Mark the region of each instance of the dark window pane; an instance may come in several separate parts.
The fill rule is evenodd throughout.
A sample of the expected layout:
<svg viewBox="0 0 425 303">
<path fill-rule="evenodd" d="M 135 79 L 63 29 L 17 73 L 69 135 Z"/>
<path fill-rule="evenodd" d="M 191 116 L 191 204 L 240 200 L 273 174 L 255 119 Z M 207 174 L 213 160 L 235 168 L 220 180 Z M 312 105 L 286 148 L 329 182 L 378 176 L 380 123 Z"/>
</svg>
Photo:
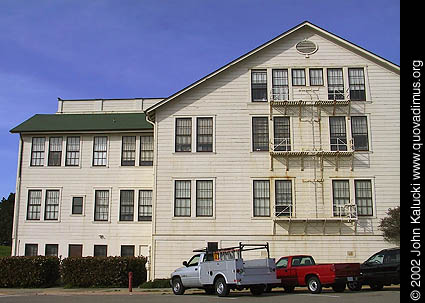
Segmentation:
<svg viewBox="0 0 425 303">
<path fill-rule="evenodd" d="M 332 69 L 327 69 L 328 77 L 328 99 L 331 100 L 343 100 L 344 98 L 344 88 L 343 73 L 342 69 L 338 68 L 333 68 L 335 69 L 330 68 Z"/>
<path fill-rule="evenodd" d="M 62 148 L 62 137 L 50 137 L 49 140 L 49 155 L 48 166 L 61 166 Z"/>
<path fill-rule="evenodd" d="M 280 101 L 289 99 L 288 75 L 288 70 L 284 69 L 280 69 L 278 70 L 273 70 L 272 77 L 272 94 L 273 100 L 278 100 Z"/>
<path fill-rule="evenodd" d="M 269 133 L 268 118 L 266 117 L 253 117 L 252 119 L 253 143 L 253 151 L 268 151 L 269 149 Z"/>
<path fill-rule="evenodd" d="M 345 117 L 329 117 L 330 131 L 330 143 L 331 151 L 347 151 L 347 145 L 346 126 L 346 122 Z"/>
<path fill-rule="evenodd" d="M 72 214 L 82 214 L 83 212 L 83 197 L 73 197 L 72 202 Z"/>
<path fill-rule="evenodd" d="M 45 249 L 45 256 L 58 256 L 58 244 L 46 244 Z"/>
<path fill-rule="evenodd" d="M 213 181 L 209 180 L 197 180 L 196 183 L 196 212 L 198 217 L 208 217 L 213 216 Z"/>
<path fill-rule="evenodd" d="M 38 245 L 36 244 L 25 244 L 25 256 L 37 256 L 38 254 Z"/>
<path fill-rule="evenodd" d="M 106 166 L 107 154 L 107 141 L 108 141 L 106 136 L 96 136 L 94 137 L 93 158 L 93 166 Z"/>
<path fill-rule="evenodd" d="M 134 257 L 135 255 L 135 246 L 133 245 L 122 245 L 121 248 L 121 256 L 124 257 Z"/>
<path fill-rule="evenodd" d="M 176 139 L 175 145 L 176 143 L 175 150 L 177 152 L 191 152 L 192 134 L 192 119 L 190 118 L 177 118 L 176 121 L 176 136 L 175 141 Z"/>
<path fill-rule="evenodd" d="M 176 180 L 175 183 L 175 200 L 174 213 L 176 217 L 190 217 L 191 215 L 191 181 L 185 180 Z"/>
<path fill-rule="evenodd" d="M 350 204 L 350 196 L 349 181 L 347 180 L 333 180 L 332 184 L 333 186 L 333 212 L 334 216 L 345 216 L 346 212 L 345 211 L 345 205 Z"/>
<path fill-rule="evenodd" d="M 79 165 L 80 151 L 80 137 L 67 137 L 66 154 L 66 158 L 65 165 L 68 166 L 77 166 Z"/>
<path fill-rule="evenodd" d="M 132 190 L 121 190 L 120 193 L 120 221 L 133 221 L 134 217 L 134 191 Z"/>
<path fill-rule="evenodd" d="M 268 180 L 254 180 L 253 185 L 254 213 L 254 217 L 261 217 L 270 216 L 270 185 Z"/>
<path fill-rule="evenodd" d="M 32 140 L 31 162 L 31 166 L 43 166 L 44 164 L 44 160 L 45 142 L 45 138 L 43 137 L 33 137 Z"/>
<path fill-rule="evenodd" d="M 106 257 L 107 255 L 107 245 L 94 245 L 94 257 Z"/>
<path fill-rule="evenodd" d="M 368 141 L 368 134 L 367 117 L 360 116 L 356 117 L 352 116 L 354 117 L 351 117 L 351 124 L 353 143 L 354 150 L 359 151 L 367 151 L 369 150 Z"/>
<path fill-rule="evenodd" d="M 363 68 L 350 68 L 349 70 L 348 68 L 349 76 L 350 98 L 351 100 L 358 101 L 366 101 L 365 86 L 364 72 Z"/>
<path fill-rule="evenodd" d="M 105 190 L 96 190 L 95 193 L 95 215 L 94 220 L 97 221 L 107 221 L 109 217 L 109 191 Z"/>
<path fill-rule="evenodd" d="M 69 244 L 69 257 L 82 257 L 82 253 L 83 245 L 77 244 Z"/>
<path fill-rule="evenodd" d="M 310 82 L 310 86 L 322 86 L 323 84 L 323 69 L 309 69 Z"/>
<path fill-rule="evenodd" d="M 274 150 L 277 151 L 291 151 L 290 127 L 290 121 L 289 117 L 275 117 L 273 118 L 274 126 Z"/>
<path fill-rule="evenodd" d="M 275 216 L 291 216 L 292 214 L 292 181 L 290 180 L 276 180 L 275 183 Z"/>
<path fill-rule="evenodd" d="M 213 150 L 213 118 L 197 118 L 197 152 L 212 152 Z"/>
<path fill-rule="evenodd" d="M 139 201 L 138 208 L 139 206 L 138 219 L 140 221 L 151 221 L 152 219 L 152 191 L 150 190 L 140 190 L 139 193 Z"/>
<path fill-rule="evenodd" d="M 59 190 L 48 190 L 46 191 L 45 212 L 45 220 L 58 220 L 59 208 L 59 194 L 60 194 Z"/>
<path fill-rule="evenodd" d="M 259 70 L 261 71 L 252 71 L 251 78 L 251 87 L 252 101 L 267 101 L 267 71 L 263 70 Z"/>
<path fill-rule="evenodd" d="M 40 216 L 42 200 L 42 191 L 40 190 L 29 190 L 28 195 L 27 217 L 27 220 L 40 220 Z"/>
<path fill-rule="evenodd" d="M 151 166 L 153 165 L 154 151 L 154 139 L 153 135 L 147 135 L 145 136 L 141 136 L 140 139 L 140 166 Z"/>
<path fill-rule="evenodd" d="M 135 166 L 136 145 L 136 137 L 134 136 L 123 136 L 122 139 L 122 152 L 121 165 L 124 166 Z"/>
<path fill-rule="evenodd" d="M 372 192 L 372 187 L 371 180 L 355 180 L 355 196 L 358 216 L 371 216 L 373 215 Z"/>
</svg>

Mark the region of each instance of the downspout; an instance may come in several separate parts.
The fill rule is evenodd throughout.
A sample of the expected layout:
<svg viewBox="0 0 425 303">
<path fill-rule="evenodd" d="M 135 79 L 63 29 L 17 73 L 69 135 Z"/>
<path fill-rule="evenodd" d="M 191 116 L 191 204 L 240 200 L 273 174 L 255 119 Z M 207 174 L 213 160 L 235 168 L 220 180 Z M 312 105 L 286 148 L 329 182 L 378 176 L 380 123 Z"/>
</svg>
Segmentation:
<svg viewBox="0 0 425 303">
<path fill-rule="evenodd" d="M 12 235 L 12 251 L 11 255 L 14 256 L 20 255 L 18 250 L 19 246 L 18 235 L 19 211 L 20 202 L 21 180 L 22 169 L 23 147 L 23 142 L 21 132 L 20 134 L 19 151 L 19 155 L 17 172 L 16 189 L 14 205 L 14 215 Z"/>
<path fill-rule="evenodd" d="M 152 208 L 152 218 L 151 241 L 151 245 L 149 248 L 149 255 L 147 273 L 147 277 L 149 281 L 154 279 L 153 272 L 154 274 L 154 258 L 155 250 L 154 235 L 156 231 L 155 227 L 156 221 L 156 191 L 157 193 L 156 186 L 157 164 L 157 152 L 158 148 L 157 131 L 156 123 L 150 119 L 146 111 L 144 111 L 146 117 L 146 121 L 152 125 L 154 129 L 154 152 L 153 167 L 154 171 L 153 173 L 154 181 L 153 179 Z M 142 102 L 143 105 L 143 99 Z"/>
</svg>

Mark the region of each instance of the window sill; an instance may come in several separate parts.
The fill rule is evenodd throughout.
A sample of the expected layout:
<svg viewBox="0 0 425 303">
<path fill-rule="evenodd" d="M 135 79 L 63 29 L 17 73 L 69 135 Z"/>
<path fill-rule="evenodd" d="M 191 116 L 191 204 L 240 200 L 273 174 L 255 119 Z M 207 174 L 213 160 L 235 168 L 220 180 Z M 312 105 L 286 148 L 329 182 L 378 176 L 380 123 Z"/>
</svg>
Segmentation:
<svg viewBox="0 0 425 303">
<path fill-rule="evenodd" d="M 266 220 L 270 220 L 273 218 L 270 216 L 265 216 L 263 217 L 251 217 L 251 220 L 257 220 L 262 221 Z"/>
<path fill-rule="evenodd" d="M 35 223 L 39 224 L 52 223 L 56 224 L 62 222 L 59 220 L 31 220 L 25 219 L 24 222 L 27 223 Z"/>
<path fill-rule="evenodd" d="M 186 221 L 191 220 L 191 221 L 195 220 L 204 221 L 214 221 L 217 219 L 213 216 L 214 217 L 197 217 L 193 216 L 195 217 L 172 217 L 172 220 L 179 221 Z"/>
<path fill-rule="evenodd" d="M 195 152 L 174 152 L 171 154 L 176 155 L 186 156 L 189 155 L 204 155 L 206 156 L 211 155 L 215 155 L 216 153 L 215 151 L 211 152 L 197 152 L 193 151 Z"/>
<path fill-rule="evenodd" d="M 126 224 L 152 224 L 152 221 L 116 221 L 116 223 L 121 225 L 121 224 L 125 225 Z"/>
<path fill-rule="evenodd" d="M 95 224 L 111 224 L 111 222 L 109 221 L 94 221 L 93 219 L 92 223 Z"/>
</svg>

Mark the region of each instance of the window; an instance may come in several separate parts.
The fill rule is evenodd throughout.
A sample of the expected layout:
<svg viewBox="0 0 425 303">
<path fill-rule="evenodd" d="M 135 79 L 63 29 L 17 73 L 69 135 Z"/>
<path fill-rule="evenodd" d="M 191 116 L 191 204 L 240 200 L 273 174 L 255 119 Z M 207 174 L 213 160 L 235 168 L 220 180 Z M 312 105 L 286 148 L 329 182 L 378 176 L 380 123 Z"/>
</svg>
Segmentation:
<svg viewBox="0 0 425 303">
<path fill-rule="evenodd" d="M 45 220 L 58 220 L 59 208 L 59 190 L 47 190 L 46 192 L 45 205 Z"/>
<path fill-rule="evenodd" d="M 330 145 L 331 151 L 347 151 L 347 143 L 346 128 L 346 124 L 345 117 L 329 117 L 330 131 Z"/>
<path fill-rule="evenodd" d="M 191 152 L 192 134 L 192 119 L 190 118 L 177 118 L 176 121 L 176 132 L 175 151 L 178 152 Z"/>
<path fill-rule="evenodd" d="M 120 221 L 133 221 L 134 217 L 134 191 L 132 190 L 121 190 L 120 193 Z"/>
<path fill-rule="evenodd" d="M 333 212 L 334 216 L 344 216 L 345 214 L 345 209 L 344 205 L 349 204 L 350 204 L 350 196 L 349 181 L 347 180 L 333 180 L 332 184 L 333 188 Z"/>
<path fill-rule="evenodd" d="M 273 100 L 280 100 L 280 101 L 289 99 L 288 77 L 288 70 L 284 69 L 280 69 L 278 70 L 273 70 L 272 75 L 272 92 Z"/>
<path fill-rule="evenodd" d="M 267 101 L 267 71 L 265 70 L 253 70 L 251 74 L 251 89 L 252 101 L 254 102 L 263 101 Z"/>
<path fill-rule="evenodd" d="M 305 70 L 303 69 L 292 69 L 292 85 L 295 86 L 304 86 L 306 85 Z"/>
<path fill-rule="evenodd" d="M 94 220 L 97 221 L 108 221 L 109 215 L 109 191 L 107 190 L 96 190 L 95 193 L 95 211 Z"/>
<path fill-rule="evenodd" d="M 310 85 L 311 86 L 323 86 L 323 69 L 309 69 Z"/>
<path fill-rule="evenodd" d="M 48 166 L 61 166 L 62 148 L 62 137 L 50 137 L 49 140 L 49 153 Z"/>
<path fill-rule="evenodd" d="M 73 197 L 72 200 L 72 214 L 83 214 L 83 197 Z"/>
<path fill-rule="evenodd" d="M 139 193 L 138 214 L 138 221 L 151 221 L 152 219 L 152 191 L 150 190 L 140 190 Z"/>
<path fill-rule="evenodd" d="M 194 256 L 193 256 L 189 261 L 187 265 L 187 267 L 197 266 L 199 263 L 200 259 L 200 255 L 199 254 Z"/>
<path fill-rule="evenodd" d="M 344 98 L 344 87 L 343 76 L 343 72 L 341 68 L 329 68 L 331 69 L 327 69 L 328 79 L 328 99 L 331 100 L 343 100 Z"/>
<path fill-rule="evenodd" d="M 37 256 L 38 254 L 38 245 L 36 244 L 25 244 L 25 256 Z"/>
<path fill-rule="evenodd" d="M 355 116 L 351 117 L 351 129 L 352 133 L 353 145 L 355 151 L 368 151 L 369 149 L 368 138 L 368 132 L 367 117 L 363 116 Z"/>
<path fill-rule="evenodd" d="M 66 158 L 65 165 L 68 166 L 79 166 L 80 150 L 80 137 L 72 136 L 74 137 L 67 137 L 66 146 Z"/>
<path fill-rule="evenodd" d="M 373 215 L 372 192 L 372 187 L 371 180 L 356 180 L 354 181 L 355 187 L 355 197 L 357 209 L 357 212 L 358 216 L 371 216 Z"/>
<path fill-rule="evenodd" d="M 94 245 L 94 252 L 93 256 L 96 257 L 106 257 L 107 255 L 107 245 Z"/>
<path fill-rule="evenodd" d="M 212 152 L 213 150 L 213 118 L 209 117 L 205 118 L 197 118 L 197 152 Z"/>
<path fill-rule="evenodd" d="M 209 217 L 213 216 L 213 180 L 196 180 L 196 217 Z"/>
<path fill-rule="evenodd" d="M 93 159 L 93 166 L 106 166 L 107 156 L 107 144 L 108 138 L 105 136 L 95 136 L 94 138 Z"/>
<path fill-rule="evenodd" d="M 32 140 L 31 162 L 31 166 L 44 166 L 44 160 L 45 142 L 45 138 L 43 137 L 33 137 Z"/>
<path fill-rule="evenodd" d="M 253 151 L 268 151 L 269 149 L 269 133 L 268 118 L 266 117 L 253 117 L 252 120 Z"/>
<path fill-rule="evenodd" d="M 45 256 L 58 256 L 58 244 L 46 244 L 45 247 Z"/>
<path fill-rule="evenodd" d="M 42 191 L 40 190 L 29 190 L 28 195 L 27 219 L 28 220 L 40 220 L 40 216 L 42 199 Z"/>
<path fill-rule="evenodd" d="M 281 258 L 276 264 L 276 268 L 286 268 L 288 264 L 288 259 L 286 256 L 285 258 Z"/>
<path fill-rule="evenodd" d="M 136 145 L 136 137 L 134 136 L 123 136 L 122 139 L 122 150 L 121 165 L 124 166 L 135 166 Z"/>
<path fill-rule="evenodd" d="M 276 217 L 283 216 L 291 216 L 292 214 L 292 181 L 290 180 L 276 180 L 275 183 L 275 215 Z"/>
<path fill-rule="evenodd" d="M 83 245 L 79 244 L 69 244 L 69 254 L 68 252 L 69 257 L 82 257 L 82 253 Z"/>
<path fill-rule="evenodd" d="M 291 151 L 290 127 L 290 121 L 289 117 L 275 117 L 273 118 L 274 128 L 274 150 L 277 151 Z"/>
<path fill-rule="evenodd" d="M 265 217 L 270 216 L 270 185 L 268 180 L 254 180 L 253 185 L 253 194 L 254 217 Z"/>
<path fill-rule="evenodd" d="M 177 217 L 190 217 L 191 215 L 191 181 L 189 180 L 176 180 L 175 183 L 175 198 L 174 215 Z"/>
<path fill-rule="evenodd" d="M 365 86 L 364 72 L 363 68 L 350 68 L 348 69 L 349 79 L 350 95 L 350 99 L 356 101 L 366 101 Z"/>
<path fill-rule="evenodd" d="M 293 267 L 302 266 L 306 266 L 315 265 L 315 262 L 313 258 L 309 256 L 301 256 L 299 257 L 293 257 L 292 260 L 292 265 Z"/>
<path fill-rule="evenodd" d="M 382 265 L 383 263 L 384 258 L 384 254 L 383 252 L 379 252 L 368 259 L 365 263 L 373 264 L 378 265 Z"/>
<path fill-rule="evenodd" d="M 153 165 L 154 151 L 154 139 L 153 135 L 146 135 L 140 137 L 140 160 L 139 165 L 142 166 L 151 166 Z"/>
<path fill-rule="evenodd" d="M 134 257 L 135 253 L 135 246 L 133 245 L 122 245 L 121 248 L 121 256 L 124 257 Z"/>
</svg>

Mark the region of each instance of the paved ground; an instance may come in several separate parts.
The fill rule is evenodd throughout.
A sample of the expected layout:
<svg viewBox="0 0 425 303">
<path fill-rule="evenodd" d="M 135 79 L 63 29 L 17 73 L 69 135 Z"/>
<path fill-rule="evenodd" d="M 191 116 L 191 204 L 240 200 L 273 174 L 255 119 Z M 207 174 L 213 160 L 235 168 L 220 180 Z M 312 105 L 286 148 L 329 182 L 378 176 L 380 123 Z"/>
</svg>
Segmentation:
<svg viewBox="0 0 425 303">
<path fill-rule="evenodd" d="M 250 302 L 273 303 L 277 302 L 294 303 L 309 303 L 313 302 L 322 303 L 340 303 L 338 302 L 351 303 L 365 302 L 372 303 L 391 303 L 400 302 L 400 287 L 387 287 L 380 291 L 373 291 L 366 289 L 359 292 L 352 292 L 347 290 L 343 293 L 338 293 L 328 290 L 324 290 L 322 294 L 316 295 L 312 295 L 304 288 L 299 288 L 293 293 L 287 294 L 277 289 L 271 293 L 265 294 L 259 297 L 253 297 L 248 291 L 232 291 L 228 297 L 220 298 L 214 295 L 207 295 L 202 291 L 195 290 L 186 292 L 184 296 L 176 296 L 168 289 L 156 289 L 148 290 L 136 289 L 130 294 L 127 289 L 66 289 L 60 288 L 38 289 L 0 289 L 0 303 L 25 303 L 27 302 L 36 303 L 40 302 L 53 303 L 61 302 L 66 303 L 85 303 L 98 302 L 107 303 L 118 302 L 129 303 L 133 302 L 160 303 L 164 302 L 171 303 L 196 303 L 201 301 L 207 303 L 212 303 L 232 301 L 236 303 L 239 302 Z"/>
</svg>

